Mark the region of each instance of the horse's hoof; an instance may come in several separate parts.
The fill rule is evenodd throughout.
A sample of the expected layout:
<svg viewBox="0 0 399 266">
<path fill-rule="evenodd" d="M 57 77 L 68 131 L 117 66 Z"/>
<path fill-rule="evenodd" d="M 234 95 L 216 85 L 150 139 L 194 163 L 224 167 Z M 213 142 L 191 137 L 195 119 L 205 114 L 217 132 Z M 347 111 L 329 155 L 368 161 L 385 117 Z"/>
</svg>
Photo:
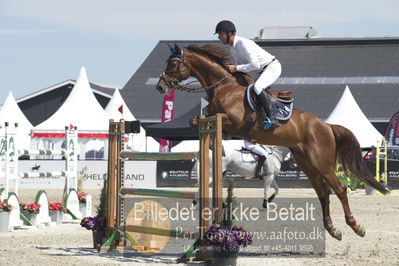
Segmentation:
<svg viewBox="0 0 399 266">
<path fill-rule="evenodd" d="M 364 237 L 366 232 L 365 227 L 362 225 L 360 225 L 359 228 L 356 233 L 358 235 L 361 237 Z"/>
<path fill-rule="evenodd" d="M 342 240 L 342 234 L 341 230 L 337 229 L 336 230 L 333 236 L 334 238 L 340 241 Z"/>
<path fill-rule="evenodd" d="M 274 192 L 268 199 L 268 202 L 272 202 L 274 199 L 276 195 Z"/>
</svg>

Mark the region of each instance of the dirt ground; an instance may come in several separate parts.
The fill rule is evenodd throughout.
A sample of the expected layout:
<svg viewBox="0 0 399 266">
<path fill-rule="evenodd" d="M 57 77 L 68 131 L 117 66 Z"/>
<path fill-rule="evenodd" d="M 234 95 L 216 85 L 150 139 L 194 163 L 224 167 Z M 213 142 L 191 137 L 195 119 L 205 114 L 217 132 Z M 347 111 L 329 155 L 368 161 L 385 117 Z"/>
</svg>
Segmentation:
<svg viewBox="0 0 399 266">
<path fill-rule="evenodd" d="M 349 195 L 349 202 L 354 216 L 366 229 L 366 234 L 363 238 L 356 235 L 345 223 L 342 207 L 337 197 L 331 195 L 331 212 L 333 221 L 336 227 L 342 230 L 343 236 L 342 241 L 338 241 L 326 234 L 326 256 L 319 258 L 261 258 L 239 257 L 236 265 L 374 265 L 378 264 L 391 265 L 399 265 L 399 191 L 388 196 L 372 195 L 365 195 L 364 190 L 360 190 L 358 193 Z M 174 265 L 174 257 L 157 258 L 145 257 L 141 255 L 124 257 L 117 253 L 98 253 L 92 246 L 92 234 L 77 223 L 65 223 L 61 225 L 48 226 L 44 228 L 26 229 L 0 234 L 0 265 L 150 265 Z M 315 192 L 311 189 L 281 189 L 278 197 L 315 197 Z M 236 196 L 249 195 L 261 197 L 263 189 L 235 189 Z M 36 192 L 21 190 L 19 199 L 26 202 L 32 202 Z M 61 197 L 60 191 L 47 191 L 50 201 L 59 201 Z M 99 191 L 88 191 L 93 197 L 93 205 L 98 205 Z M 188 265 L 202 265 L 203 263 L 192 263 Z"/>
</svg>

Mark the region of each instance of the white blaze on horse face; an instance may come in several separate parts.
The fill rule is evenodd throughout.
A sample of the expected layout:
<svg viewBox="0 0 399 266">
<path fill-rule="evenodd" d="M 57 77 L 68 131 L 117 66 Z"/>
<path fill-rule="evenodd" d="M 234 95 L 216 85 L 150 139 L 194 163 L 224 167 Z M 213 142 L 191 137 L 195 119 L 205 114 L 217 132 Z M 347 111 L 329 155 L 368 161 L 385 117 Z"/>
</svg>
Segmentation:
<svg viewBox="0 0 399 266">
<path fill-rule="evenodd" d="M 166 84 L 166 82 L 162 79 L 160 79 L 156 87 L 156 88 L 160 93 L 164 94 L 168 93 L 169 89 L 169 88 Z"/>
</svg>

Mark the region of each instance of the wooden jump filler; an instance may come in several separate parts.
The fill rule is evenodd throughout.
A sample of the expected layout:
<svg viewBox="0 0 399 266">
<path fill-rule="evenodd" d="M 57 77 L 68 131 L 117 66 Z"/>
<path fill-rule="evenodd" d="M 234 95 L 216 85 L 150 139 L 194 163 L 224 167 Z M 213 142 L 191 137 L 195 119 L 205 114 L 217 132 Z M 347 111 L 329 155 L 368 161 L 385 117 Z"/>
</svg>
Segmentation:
<svg viewBox="0 0 399 266">
<path fill-rule="evenodd" d="M 219 114 L 210 117 L 200 116 L 198 127 L 199 132 L 200 148 L 199 157 L 196 152 L 180 152 L 158 153 L 134 152 L 124 150 L 125 142 L 125 125 L 123 120 L 116 122 L 110 119 L 109 132 L 108 171 L 108 179 L 107 183 L 108 189 L 107 216 L 108 238 L 101 247 L 100 251 L 126 247 L 126 240 L 129 241 L 132 247 L 139 245 L 126 231 L 138 232 L 145 234 L 179 237 L 177 230 L 133 225 L 126 225 L 126 217 L 123 217 L 125 195 L 134 195 L 188 199 L 196 200 L 199 194 L 199 232 L 195 234 L 196 240 L 181 258 L 181 260 L 189 260 L 195 250 L 201 245 L 203 233 L 210 227 L 209 220 L 203 218 L 201 214 L 204 210 L 210 210 L 213 215 L 212 220 L 213 223 L 219 223 L 223 220 L 222 175 L 222 130 L 221 115 Z M 182 191 L 155 189 L 133 188 L 125 187 L 124 159 L 137 160 L 170 160 L 197 159 L 200 161 L 199 182 L 199 189 L 198 193 L 191 191 Z M 209 151 L 212 142 L 213 171 L 212 194 L 210 196 L 209 179 Z M 212 208 L 209 206 L 212 199 Z"/>
</svg>

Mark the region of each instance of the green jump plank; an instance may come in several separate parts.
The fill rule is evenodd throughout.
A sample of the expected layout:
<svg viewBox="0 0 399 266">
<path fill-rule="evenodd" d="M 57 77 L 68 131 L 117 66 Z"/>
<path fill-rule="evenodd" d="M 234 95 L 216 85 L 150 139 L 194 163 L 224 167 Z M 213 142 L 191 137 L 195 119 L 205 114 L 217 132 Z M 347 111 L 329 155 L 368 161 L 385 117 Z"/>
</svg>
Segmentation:
<svg viewBox="0 0 399 266">
<path fill-rule="evenodd" d="M 123 158 L 127 158 L 137 160 L 191 160 L 196 159 L 198 153 L 194 152 L 137 152 L 125 151 L 121 151 L 120 156 Z"/>
<path fill-rule="evenodd" d="M 132 195 L 151 196 L 155 196 L 171 198 L 172 198 L 195 199 L 196 195 L 196 192 L 184 191 L 163 190 L 150 189 L 132 188 L 122 187 L 119 192 L 123 195 Z"/>
<path fill-rule="evenodd" d="M 129 232 L 135 232 L 139 233 L 146 234 L 156 235 L 173 237 L 178 238 L 190 239 L 194 239 L 198 238 L 198 232 L 194 233 L 195 232 L 186 232 L 174 229 L 170 229 L 158 228 L 139 226 L 133 225 L 126 225 L 126 226 L 125 230 Z"/>
<path fill-rule="evenodd" d="M 199 120 L 200 124 L 201 122 L 216 121 L 217 120 L 216 116 L 209 116 L 211 117 L 200 118 Z"/>
</svg>

